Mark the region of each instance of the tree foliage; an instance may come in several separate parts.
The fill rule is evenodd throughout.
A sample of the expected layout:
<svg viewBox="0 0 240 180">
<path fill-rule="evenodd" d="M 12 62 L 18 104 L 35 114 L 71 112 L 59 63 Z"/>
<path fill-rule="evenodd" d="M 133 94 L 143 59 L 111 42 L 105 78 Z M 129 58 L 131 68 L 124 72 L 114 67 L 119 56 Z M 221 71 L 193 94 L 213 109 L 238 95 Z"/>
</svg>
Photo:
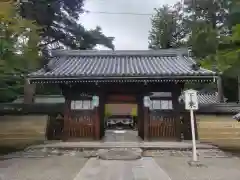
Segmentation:
<svg viewBox="0 0 240 180">
<path fill-rule="evenodd" d="M 30 21 L 22 18 L 17 12 L 17 4 L 10 1 L 0 2 L 0 88 L 0 101 L 5 101 L 9 99 L 14 98 L 23 88 L 23 80 L 22 76 L 29 72 L 37 67 L 39 62 L 38 50 L 39 37 L 37 31 L 40 30 L 34 21 Z"/>
<path fill-rule="evenodd" d="M 192 51 L 196 57 L 201 58 L 203 58 L 211 54 L 215 54 L 216 50 L 218 46 L 218 38 L 217 34 L 218 34 L 216 30 L 212 28 L 212 26 L 203 22 L 202 23 L 198 23 L 192 31 L 192 33 L 190 37 L 189 36 L 188 45 L 191 47 Z"/>
<path fill-rule="evenodd" d="M 240 22 L 239 18 L 240 12 L 240 4 L 239 0 L 185 0 L 184 6 L 181 5 L 182 11 L 178 9 L 177 13 L 172 14 L 173 10 L 180 6 L 175 6 L 170 9 L 164 6 L 158 9 L 154 15 L 152 21 L 152 29 L 150 33 L 150 41 L 149 46 L 157 47 L 154 49 L 176 47 L 175 34 L 181 34 L 180 41 L 186 41 L 186 46 L 191 49 L 194 57 L 205 67 L 209 69 L 218 71 L 223 73 L 223 78 L 234 78 L 240 75 L 240 58 L 239 54 L 240 48 Z M 229 84 L 227 84 L 224 89 L 229 89 Z"/>
<path fill-rule="evenodd" d="M 36 21 L 39 26 L 44 27 L 40 32 L 41 38 L 41 47 L 45 47 L 47 45 L 48 48 L 61 48 L 66 47 L 72 49 L 93 49 L 96 45 L 100 44 L 105 46 L 111 49 L 114 49 L 113 42 L 113 38 L 105 36 L 102 32 L 101 28 L 97 27 L 91 30 L 87 30 L 79 23 L 80 19 L 80 14 L 84 12 L 83 7 L 84 0 L 29 0 L 21 4 L 21 15 L 25 18 Z"/>
<path fill-rule="evenodd" d="M 93 49 L 98 44 L 103 45 L 111 49 L 114 49 L 113 38 L 104 35 L 100 27 L 96 27 L 95 29 L 87 30 L 80 24 L 80 14 L 83 13 L 83 6 L 84 0 L 26 0 L 22 1 L 6 0 L 0 2 L 0 53 L 0 101 L 6 101 L 16 97 L 16 95 L 23 93 L 23 86 L 25 85 L 24 91 L 29 93 L 29 96 L 32 96 L 35 88 L 29 86 L 24 82 L 23 77 L 29 72 L 47 63 L 44 52 L 48 49 L 62 48 L 77 49 Z M 37 88 L 41 93 L 47 90 L 41 87 Z M 47 91 L 52 91 L 52 88 L 48 88 Z M 53 92 L 56 92 L 56 88 L 54 88 Z"/>
<path fill-rule="evenodd" d="M 160 49 L 175 48 L 180 46 L 183 42 L 182 40 L 186 34 L 186 30 L 182 21 L 182 14 L 180 10 L 181 10 L 178 2 L 173 8 L 165 5 L 164 6 L 157 9 L 155 9 L 155 13 L 152 18 L 151 20 L 152 26 L 149 37 L 149 48 L 152 49 Z"/>
<path fill-rule="evenodd" d="M 209 67 L 213 63 L 212 60 L 213 59 L 216 61 L 217 69 L 221 72 L 225 73 L 226 76 L 235 77 L 240 74 L 239 67 L 240 69 L 240 23 L 232 28 L 232 32 L 231 36 L 225 37 L 224 42 L 221 42 L 225 45 L 223 49 L 218 49 L 218 51 L 212 56 L 210 56 L 206 57 L 202 63 L 205 67 Z"/>
</svg>

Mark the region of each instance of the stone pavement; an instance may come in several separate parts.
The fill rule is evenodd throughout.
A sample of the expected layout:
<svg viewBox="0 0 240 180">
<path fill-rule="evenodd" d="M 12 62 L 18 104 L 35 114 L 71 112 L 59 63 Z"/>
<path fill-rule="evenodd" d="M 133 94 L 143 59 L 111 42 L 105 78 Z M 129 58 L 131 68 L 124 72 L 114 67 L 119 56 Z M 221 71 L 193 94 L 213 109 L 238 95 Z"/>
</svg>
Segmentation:
<svg viewBox="0 0 240 180">
<path fill-rule="evenodd" d="M 103 138 L 103 142 L 141 142 L 142 140 L 138 135 L 138 131 L 130 130 L 106 130 L 105 133 L 105 137 Z"/>
<path fill-rule="evenodd" d="M 189 166 L 188 161 L 191 160 L 191 152 L 187 151 L 170 150 L 148 151 L 146 154 L 154 157 L 142 157 L 141 159 L 133 160 L 102 160 L 96 157 L 90 158 L 84 158 L 84 155 L 82 151 L 70 150 L 64 150 L 61 152 L 54 150 L 49 151 L 51 152 L 43 152 L 39 149 L 35 151 L 22 153 L 22 156 L 17 157 L 17 156 L 0 161 L 0 180 L 227 180 L 239 180 L 240 174 L 240 161 L 239 157 L 232 156 L 224 153 L 218 150 L 212 150 L 206 149 L 199 151 L 200 162 L 204 165 L 201 167 L 193 167 Z M 110 155 L 119 156 L 124 149 L 115 148 L 110 151 Z M 140 149 L 126 149 L 137 153 L 141 153 Z M 97 150 L 103 152 L 108 150 Z M 116 149 L 115 153 L 111 152 Z M 122 156 L 126 156 L 125 152 Z"/>
<path fill-rule="evenodd" d="M 39 145 L 28 147 L 33 149 L 40 148 L 52 148 L 67 149 L 82 148 L 89 149 L 87 148 L 99 149 L 118 148 L 116 147 L 122 148 L 126 147 L 127 148 L 135 148 L 154 149 L 191 149 L 192 147 L 192 143 L 190 142 L 141 142 L 85 142 L 81 141 L 83 142 L 64 142 L 50 143 Z M 218 148 L 212 145 L 201 143 L 197 143 L 197 148 L 200 149 L 215 149 Z"/>
<path fill-rule="evenodd" d="M 79 171 L 84 165 L 86 163 L 87 159 L 68 156 L 51 156 L 53 157 L 39 158 L 17 158 L 0 161 L 0 180 L 70 180 L 74 179 L 76 175 Z"/>
<path fill-rule="evenodd" d="M 189 166 L 188 161 L 192 159 L 189 157 L 169 157 L 165 156 L 167 157 L 155 157 L 154 159 L 161 168 L 168 174 L 171 179 L 172 180 L 239 180 L 240 178 L 240 159 L 236 157 L 220 158 L 213 157 L 211 158 L 201 158 L 200 156 L 200 162 L 204 165 L 201 167 L 193 167 Z"/>
<path fill-rule="evenodd" d="M 119 148 L 134 148 L 153 149 L 190 149 L 192 148 L 192 144 L 190 141 L 186 142 L 174 142 L 176 141 L 170 142 L 92 142 L 94 141 L 89 142 L 85 142 L 81 141 L 82 142 L 63 142 L 49 143 L 33 146 L 28 147 L 34 149 L 41 148 L 39 149 L 46 148 L 50 148 L 69 149 L 75 149 L 79 148 L 88 149 L 100 149 Z M 199 143 L 197 143 L 197 148 L 200 149 L 215 149 L 218 147 L 209 144 Z"/>
<path fill-rule="evenodd" d="M 159 167 L 153 159 L 154 158 L 143 158 L 139 160 L 129 161 L 115 161 L 117 160 L 108 161 L 100 160 L 95 158 L 91 158 L 86 164 L 83 168 L 74 179 L 75 180 L 171 180 L 169 176 Z"/>
<path fill-rule="evenodd" d="M 86 142 L 88 141 L 70 142 L 52 142 L 30 147 L 31 148 L 49 148 L 70 149 L 78 148 L 93 149 L 99 149 L 120 148 L 133 148 L 154 149 L 191 149 L 192 147 L 192 142 L 190 141 L 185 141 L 181 142 L 171 141 L 166 142 L 164 141 L 154 141 L 150 142 L 146 141 L 142 141 L 137 135 L 137 131 L 129 130 L 107 130 L 105 134 L 105 136 L 102 141 L 92 141 Z M 197 143 L 197 148 L 200 149 L 213 149 L 218 147 L 213 146 L 213 145 L 201 143 Z"/>
<path fill-rule="evenodd" d="M 192 154 L 189 150 L 192 146 L 191 142 L 143 142 L 137 139 L 134 131 L 118 131 L 118 133 L 113 132 L 109 132 L 107 138 L 100 142 L 59 142 L 31 147 L 22 152 L 14 153 L 8 155 L 0 158 L 0 180 L 227 180 L 240 180 L 240 159 L 228 153 L 222 151 L 213 146 L 205 144 L 198 143 L 198 154 L 203 166 L 199 167 L 193 167 L 189 166 L 188 162 L 191 158 Z"/>
</svg>

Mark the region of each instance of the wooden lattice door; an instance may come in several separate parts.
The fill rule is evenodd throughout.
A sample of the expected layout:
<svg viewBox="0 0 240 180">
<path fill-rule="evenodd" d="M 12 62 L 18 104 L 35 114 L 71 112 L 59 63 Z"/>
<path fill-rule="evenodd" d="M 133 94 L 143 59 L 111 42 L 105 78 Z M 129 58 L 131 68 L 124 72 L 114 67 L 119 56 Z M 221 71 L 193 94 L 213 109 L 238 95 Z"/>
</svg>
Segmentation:
<svg viewBox="0 0 240 180">
<path fill-rule="evenodd" d="M 168 140 L 169 139 L 177 139 L 176 128 L 176 117 L 173 112 L 169 111 L 170 112 L 156 111 L 151 111 L 150 113 L 149 130 L 149 134 L 150 138 L 159 138 Z"/>
<path fill-rule="evenodd" d="M 70 138 L 94 138 L 94 132 L 95 134 L 94 127 L 94 111 L 92 110 L 80 110 L 78 111 L 71 111 L 67 122 L 65 128 L 67 132 L 67 137 Z"/>
</svg>

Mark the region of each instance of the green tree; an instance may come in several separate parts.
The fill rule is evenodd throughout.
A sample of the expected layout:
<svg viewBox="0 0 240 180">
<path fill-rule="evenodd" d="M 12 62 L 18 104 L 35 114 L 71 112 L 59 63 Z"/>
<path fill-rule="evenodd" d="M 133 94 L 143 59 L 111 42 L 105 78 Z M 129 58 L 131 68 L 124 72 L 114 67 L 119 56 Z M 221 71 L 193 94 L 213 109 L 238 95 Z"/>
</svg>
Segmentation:
<svg viewBox="0 0 240 180">
<path fill-rule="evenodd" d="M 214 54 L 214 60 L 216 61 L 217 69 L 221 72 L 225 73 L 225 75 L 233 77 L 235 77 L 240 74 L 239 68 L 240 68 L 240 23 L 232 28 L 232 35 L 224 38 L 222 43 L 222 47 L 217 50 L 216 54 Z M 210 67 L 212 63 L 212 56 L 207 56 L 202 63 L 205 67 Z"/>
<path fill-rule="evenodd" d="M 237 98 L 232 96 L 236 93 L 236 88 L 231 87 L 235 87 L 236 81 L 231 81 L 231 79 L 235 79 L 237 75 L 236 71 L 232 70 L 239 66 L 235 63 L 238 58 L 237 57 L 236 49 L 238 49 L 240 43 L 233 39 L 236 33 L 236 29 L 232 28 L 236 23 L 234 25 L 234 20 L 238 19 L 237 13 L 233 13 L 233 7 L 239 9 L 236 5 L 236 0 L 209 0 L 201 1 L 199 0 L 191 1 L 190 0 L 185 2 L 186 6 L 185 11 L 191 14 L 187 17 L 189 20 L 189 25 L 191 28 L 191 32 L 188 44 L 192 49 L 194 55 L 200 62 L 204 66 L 215 71 L 223 72 L 224 86 L 224 91 L 231 92 L 227 98 L 233 100 Z M 210 89 L 215 89 L 216 87 L 212 86 Z M 235 88 L 235 92 L 231 91 Z"/>
<path fill-rule="evenodd" d="M 234 26 L 238 24 L 240 24 L 240 18 L 239 20 L 240 12 L 240 1 L 238 0 L 226 0 L 226 3 L 229 7 L 229 16 L 228 21 L 229 19 L 229 25 L 230 27 Z"/>
<path fill-rule="evenodd" d="M 164 6 L 156 10 L 156 12 L 152 19 L 152 29 L 149 38 L 149 47 L 155 49 L 176 47 L 180 47 L 178 44 L 186 41 L 186 45 L 192 49 L 193 55 L 202 65 L 209 69 L 221 72 L 223 72 L 223 78 L 237 78 L 239 70 L 239 52 L 240 42 L 238 38 L 239 27 L 235 25 L 240 23 L 239 19 L 240 5 L 238 5 L 239 0 L 193 0 L 185 0 L 184 6 L 180 6 L 168 7 Z M 202 88 L 210 90 L 216 90 L 216 86 L 210 85 L 209 86 L 203 85 L 199 85 L 198 88 Z M 225 85 L 225 89 L 228 89 L 234 86 L 234 84 L 230 85 Z M 173 11 L 177 8 L 177 12 Z"/>
<path fill-rule="evenodd" d="M 83 4 L 84 0 L 29 0 L 21 3 L 20 9 L 21 15 L 25 18 L 36 21 L 39 26 L 44 27 L 40 32 L 41 38 L 41 42 L 40 47 L 46 48 L 44 47 L 52 48 L 50 49 L 67 47 L 71 49 L 93 49 L 96 45 L 100 44 L 112 49 L 114 49 L 113 43 L 113 38 L 105 36 L 102 32 L 101 28 L 97 27 L 91 30 L 86 30 L 80 23 L 80 14 L 84 12 L 83 8 Z"/>
<path fill-rule="evenodd" d="M 23 91 L 24 81 L 23 76 L 37 67 L 39 63 L 38 49 L 39 37 L 37 32 L 39 29 L 35 24 L 35 22 L 23 19 L 17 12 L 17 4 L 11 1 L 0 2 L 0 88 L 0 101 L 7 101 L 16 97 L 19 93 Z"/>
<path fill-rule="evenodd" d="M 229 3 L 227 2 L 228 0 L 186 0 L 184 1 L 185 5 L 184 11 L 188 14 L 187 18 L 189 22 L 191 22 L 192 27 L 198 23 L 199 22 L 204 22 L 207 24 L 211 24 L 214 29 L 218 29 L 224 31 L 228 21 Z"/>
<path fill-rule="evenodd" d="M 204 22 L 203 22 L 195 25 L 195 27 L 192 31 L 191 35 L 188 41 L 188 44 L 191 48 L 193 52 L 196 57 L 201 59 L 204 58 L 209 55 L 214 54 L 215 54 L 218 47 L 218 44 L 219 42 L 217 30 L 212 27 L 211 25 L 207 24 Z"/>
<path fill-rule="evenodd" d="M 93 49 L 98 45 L 103 45 L 111 49 L 114 49 L 113 40 L 115 39 L 112 37 L 108 37 L 104 35 L 101 28 L 97 26 L 95 29 L 87 30 L 81 25 L 81 21 L 80 16 L 85 11 L 83 10 L 84 0 L 23 0 L 21 2 L 19 9 L 21 16 L 29 20 L 36 22 L 38 26 L 43 27 L 38 33 L 40 34 L 40 40 L 39 47 L 41 51 L 45 50 L 54 49 L 60 49 L 64 48 L 80 50 Z M 39 93 L 49 94 L 58 92 L 54 86 L 50 88 L 45 86 L 41 87 L 37 86 L 36 92 L 34 92 L 34 88 L 26 84 L 26 91 L 29 95 L 35 93 Z M 48 58 L 43 58 L 48 53 L 41 53 L 45 55 L 41 56 L 43 60 L 41 64 L 43 66 L 48 62 Z"/>
<path fill-rule="evenodd" d="M 174 7 L 170 7 L 165 5 L 157 9 L 155 9 L 155 13 L 152 18 L 151 20 L 152 26 L 152 28 L 149 35 L 149 48 L 152 49 L 163 49 L 174 48 L 178 47 L 183 44 L 183 39 L 186 35 L 187 32 L 184 26 L 184 24 L 182 20 L 182 16 L 181 7 L 179 3 L 177 3 Z"/>
</svg>

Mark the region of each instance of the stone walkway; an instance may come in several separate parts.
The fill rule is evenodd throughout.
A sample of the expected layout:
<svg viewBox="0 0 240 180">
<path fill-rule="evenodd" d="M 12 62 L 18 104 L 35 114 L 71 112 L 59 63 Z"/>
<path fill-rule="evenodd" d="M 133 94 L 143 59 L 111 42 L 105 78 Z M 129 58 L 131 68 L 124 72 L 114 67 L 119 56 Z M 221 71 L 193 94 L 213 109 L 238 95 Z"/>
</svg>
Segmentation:
<svg viewBox="0 0 240 180">
<path fill-rule="evenodd" d="M 138 136 L 138 132 L 137 131 L 129 130 L 107 130 L 105 134 L 105 136 L 102 141 L 92 141 L 86 142 L 88 141 L 70 142 L 51 142 L 44 144 L 31 147 L 29 148 L 46 148 L 73 149 L 77 148 L 94 149 L 101 149 L 122 148 L 134 148 L 155 149 L 191 149 L 192 147 L 192 142 L 190 141 L 179 142 L 175 141 L 154 141 L 150 142 L 146 141 L 142 141 Z M 197 143 L 197 148 L 200 149 L 215 149 L 216 147 L 212 145 L 201 143 Z"/>
<path fill-rule="evenodd" d="M 154 156 L 152 157 L 145 157 L 135 160 L 122 160 L 127 158 L 124 156 L 132 156 L 131 154 L 121 153 L 126 150 L 126 148 L 122 149 L 117 148 L 111 150 L 109 155 L 117 157 L 121 160 L 103 160 L 96 157 L 89 158 L 85 158 L 84 152 L 73 150 L 66 150 L 58 151 L 54 149 L 48 152 L 42 151 L 38 149 L 35 151 L 22 153 L 19 157 L 9 157 L 4 160 L 0 160 L 0 180 L 227 180 L 239 180 L 240 174 L 240 158 L 226 154 L 218 150 L 211 150 L 207 149 L 199 151 L 200 163 L 204 166 L 196 167 L 191 167 L 188 163 L 191 159 L 191 152 L 187 151 L 167 150 L 153 151 L 151 150 L 147 152 L 146 156 Z M 127 151 L 131 151 L 137 154 L 141 153 L 140 149 L 127 149 Z M 106 153 L 106 149 L 98 150 L 98 153 Z M 120 159 L 119 156 L 123 156 Z"/>
<path fill-rule="evenodd" d="M 64 148 L 68 149 L 83 148 L 87 149 L 89 148 L 94 149 L 123 148 L 135 148 L 154 149 L 191 149 L 192 147 L 192 143 L 190 142 L 177 142 L 173 141 L 175 142 L 64 142 L 50 143 L 39 145 L 28 147 L 33 149 L 40 148 L 55 148 L 64 149 Z M 201 143 L 197 143 L 197 148 L 200 149 L 216 149 L 217 147 L 207 144 Z"/>
<path fill-rule="evenodd" d="M 51 156 L 53 157 L 39 158 L 17 158 L 0 161 L 0 180 L 73 180 L 76 176 L 80 170 L 85 164 L 87 160 L 88 159 L 72 156 Z"/>
<path fill-rule="evenodd" d="M 154 158 L 143 158 L 139 160 L 131 161 L 116 161 L 114 160 L 110 161 L 100 160 L 95 158 L 91 158 L 73 180 L 171 180 L 169 176 L 159 167 L 153 159 Z"/>
<path fill-rule="evenodd" d="M 201 158 L 200 156 L 200 163 L 204 166 L 200 167 L 193 167 L 189 166 L 188 162 L 191 160 L 191 157 L 180 157 L 167 156 L 163 157 L 155 157 L 154 159 L 157 164 L 170 176 L 171 180 L 239 180 L 240 178 L 240 159 L 236 157 L 220 158 L 215 157 L 209 158 Z"/>
<path fill-rule="evenodd" d="M 116 131 L 118 132 L 108 131 L 104 141 L 94 142 L 60 142 L 36 146 L 29 148 L 22 152 L 10 154 L 1 158 L 0 163 L 0 180 L 227 180 L 238 180 L 240 176 L 240 159 L 228 153 L 223 152 L 213 146 L 199 143 L 197 144 L 200 161 L 204 166 L 200 167 L 191 167 L 188 163 L 193 154 L 189 150 L 192 146 L 191 142 L 144 142 L 138 139 L 135 131 Z"/>
<path fill-rule="evenodd" d="M 105 137 L 103 138 L 103 142 L 133 142 L 141 142 L 142 140 L 138 135 L 138 131 L 130 130 L 106 130 L 105 133 Z"/>
</svg>

